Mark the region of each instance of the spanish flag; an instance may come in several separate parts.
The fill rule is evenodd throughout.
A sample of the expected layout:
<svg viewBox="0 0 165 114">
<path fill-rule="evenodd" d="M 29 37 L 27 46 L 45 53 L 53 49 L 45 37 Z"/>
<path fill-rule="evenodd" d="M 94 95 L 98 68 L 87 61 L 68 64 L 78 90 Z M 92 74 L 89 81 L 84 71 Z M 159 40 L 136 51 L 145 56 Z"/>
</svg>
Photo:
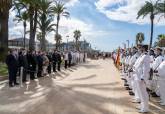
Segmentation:
<svg viewBox="0 0 165 114">
<path fill-rule="evenodd" d="M 116 66 L 119 70 L 120 68 L 120 47 L 119 47 L 116 60 Z"/>
</svg>

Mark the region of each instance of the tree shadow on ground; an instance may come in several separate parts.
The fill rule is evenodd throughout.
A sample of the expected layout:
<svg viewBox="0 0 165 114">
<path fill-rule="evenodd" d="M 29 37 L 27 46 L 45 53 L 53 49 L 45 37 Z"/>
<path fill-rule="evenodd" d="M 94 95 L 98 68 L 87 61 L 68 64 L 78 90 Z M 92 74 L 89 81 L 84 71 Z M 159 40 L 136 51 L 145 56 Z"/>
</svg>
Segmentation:
<svg viewBox="0 0 165 114">
<path fill-rule="evenodd" d="M 54 112 L 49 114 L 53 114 L 56 113 L 60 114 L 64 111 L 68 114 L 84 114 L 88 109 L 89 114 L 111 114 L 116 113 L 108 109 L 107 109 L 101 105 L 108 103 L 112 103 L 115 105 L 122 105 L 121 102 L 125 102 L 127 98 L 109 98 L 95 94 L 78 91 L 74 90 L 75 87 L 86 88 L 88 87 L 91 88 L 97 89 L 98 86 L 99 90 L 100 90 L 102 86 L 113 86 L 117 84 L 118 84 L 118 82 L 110 83 L 90 84 L 82 84 L 66 85 L 55 81 L 50 78 L 43 78 L 39 80 L 41 85 L 42 85 L 42 89 L 39 91 L 34 87 L 36 86 L 34 82 L 33 81 L 30 87 L 30 91 L 34 92 L 33 93 L 28 95 L 23 94 L 24 90 L 25 92 L 25 87 L 20 89 L 21 90 L 7 91 L 3 91 L 0 95 L 2 96 L 0 100 L 0 104 L 4 109 L 4 110 L 0 110 L 1 111 L 5 111 L 5 106 L 7 108 L 16 104 L 20 107 L 21 107 L 20 111 L 21 111 L 25 114 L 26 114 L 27 110 L 30 112 L 30 111 L 35 110 L 34 107 L 46 107 L 44 108 L 40 108 L 36 111 L 42 112 L 46 112 L 47 108 L 48 107 L 50 107 L 48 108 Z M 46 113 L 44 114 L 48 114 L 50 113 Z M 29 113 L 32 114 L 34 113 Z"/>
<path fill-rule="evenodd" d="M 53 79 L 52 79 L 48 77 L 46 78 L 41 78 L 39 83 L 43 86 L 39 89 L 35 89 L 36 85 L 33 81 L 30 87 L 30 91 L 34 92 L 33 93 L 28 95 L 24 95 L 25 87 L 18 90 L 12 90 L 14 91 L 7 90 L 3 90 L 0 94 L 1 97 L 0 102 L 0 114 L 4 114 L 13 113 L 12 111 L 17 111 L 21 114 L 60 114 L 64 113 L 71 114 L 116 114 L 115 109 L 114 111 L 115 106 L 124 106 L 130 109 L 135 109 L 135 106 L 131 104 L 128 100 L 131 97 L 122 97 L 122 94 L 120 98 L 111 97 L 107 97 L 92 93 L 81 91 L 76 90 L 75 88 L 80 88 L 87 89 L 85 88 L 95 89 L 99 91 L 108 91 L 106 90 L 117 91 L 123 93 L 124 88 L 116 87 L 116 86 L 121 83 L 117 82 L 107 83 L 85 84 L 70 84 L 68 85 L 61 82 L 57 82 Z M 15 105 L 19 105 L 17 106 L 21 109 L 17 109 L 9 111 L 7 110 L 9 109 Z M 109 109 L 104 107 L 105 104 L 109 104 L 113 106 L 111 110 L 110 106 Z M 152 110 L 157 110 L 159 109 L 152 106 Z M 157 112 L 154 114 L 165 114 L 163 113 Z M 119 110 L 123 110 L 125 109 L 121 109 Z"/>
<path fill-rule="evenodd" d="M 2 89 L 2 91 L 0 91 L 0 114 L 126 114 L 125 109 L 135 109 L 136 106 L 134 105 L 130 102 L 129 101 L 131 97 L 127 96 L 122 96 L 125 92 L 127 92 L 123 86 L 121 86 L 121 82 L 115 81 L 117 82 L 101 83 L 103 82 L 98 83 L 84 84 L 79 84 L 73 83 L 67 84 L 63 82 L 55 80 L 50 77 L 39 78 L 41 86 L 41 87 L 37 89 L 34 87 L 36 87 L 36 83 L 32 80 L 30 87 L 31 94 L 24 94 L 25 90 L 25 85 L 24 87 L 17 90 Z M 90 90 L 100 91 L 101 92 L 105 92 L 112 91 L 112 95 L 108 97 L 104 95 L 100 95 L 94 92 L 90 92 Z M 84 80 L 97 77 L 95 75 L 91 75 L 86 77 L 78 79 L 77 81 Z M 121 93 L 120 97 L 115 97 L 115 92 Z M 159 107 L 151 106 L 152 110 L 157 110 L 158 108 Z M 163 114 L 165 113 L 160 113 L 158 112 L 154 113 L 152 112 L 148 114 Z M 89 68 L 92 66 L 88 66 L 87 65 L 83 66 L 79 66 L 82 67 Z M 122 110 L 121 113 L 118 113 L 117 110 Z M 94 67 L 99 67 L 99 65 L 95 65 Z M 132 114 L 132 111 L 127 113 Z M 62 79 L 65 78 L 62 75 Z M 82 90 L 86 90 L 87 91 L 82 91 Z M 120 107 L 124 107 L 124 110 L 123 108 Z"/>
<path fill-rule="evenodd" d="M 86 64 L 83 64 L 79 65 L 79 67 L 83 67 L 87 69 L 100 69 L 102 67 L 99 65 L 94 65 Z"/>
<path fill-rule="evenodd" d="M 98 75 L 94 74 L 86 77 L 75 79 L 72 81 L 79 81 L 91 79 L 96 77 Z"/>
<path fill-rule="evenodd" d="M 69 70 L 67 71 L 74 72 L 71 68 L 72 67 L 66 69 Z"/>
</svg>

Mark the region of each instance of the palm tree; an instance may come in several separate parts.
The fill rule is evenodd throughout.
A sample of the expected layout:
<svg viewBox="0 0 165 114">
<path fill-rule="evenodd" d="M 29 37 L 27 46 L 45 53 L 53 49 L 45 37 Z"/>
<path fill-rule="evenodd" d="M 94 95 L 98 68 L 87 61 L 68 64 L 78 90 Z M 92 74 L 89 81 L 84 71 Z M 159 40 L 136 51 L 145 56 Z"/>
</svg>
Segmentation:
<svg viewBox="0 0 165 114">
<path fill-rule="evenodd" d="M 59 24 L 61 16 L 63 16 L 67 18 L 70 16 L 69 12 L 66 11 L 66 9 L 65 4 L 59 1 L 55 1 L 55 6 L 53 7 L 53 11 L 54 13 L 57 17 L 56 29 L 55 40 L 57 35 L 58 37 L 59 32 L 58 34 L 59 28 Z"/>
<path fill-rule="evenodd" d="M 163 2 L 159 2 L 157 8 L 159 14 L 163 14 L 159 17 L 161 18 L 163 15 L 165 19 L 165 1 Z"/>
<path fill-rule="evenodd" d="M 141 33 L 137 33 L 136 38 L 136 44 L 137 46 L 140 42 L 141 45 L 144 40 L 146 38 L 144 37 L 144 33 L 140 32 Z"/>
<path fill-rule="evenodd" d="M 46 49 L 46 43 L 45 45 L 46 36 L 47 34 L 53 31 L 54 31 L 56 30 L 52 27 L 56 25 L 52 24 L 52 19 L 46 18 L 45 19 L 42 15 L 40 19 L 42 19 L 38 22 L 39 28 L 41 31 L 42 36 L 41 39 L 41 46 L 42 44 L 41 50 L 45 51 Z"/>
<path fill-rule="evenodd" d="M 26 10 L 28 12 L 30 24 L 30 33 L 29 48 L 31 50 L 35 50 L 35 40 L 37 25 L 38 12 L 40 7 L 39 5 L 41 1 L 42 0 L 14 0 L 14 4 L 16 8 L 17 12 L 17 13 L 21 13 L 21 12 Z"/>
<path fill-rule="evenodd" d="M 79 46 L 78 42 L 81 36 L 81 31 L 79 30 L 75 30 L 74 32 L 74 36 L 76 43 L 76 50 L 79 50 Z"/>
<path fill-rule="evenodd" d="M 55 36 L 56 45 L 56 49 L 59 50 L 62 39 L 62 36 L 59 34 Z"/>
<path fill-rule="evenodd" d="M 165 45 L 165 34 L 162 34 L 158 35 L 158 39 L 157 37 L 158 40 L 157 45 L 161 47 L 164 47 Z"/>
<path fill-rule="evenodd" d="M 24 11 L 24 12 L 20 14 L 19 12 L 19 15 L 16 15 L 16 18 L 13 20 L 18 21 L 18 24 L 21 20 L 23 22 L 24 32 L 24 48 L 26 48 L 26 44 L 25 41 L 26 37 L 26 33 L 27 21 L 29 18 L 27 11 Z"/>
<path fill-rule="evenodd" d="M 7 54 L 8 46 L 8 23 L 9 15 L 9 11 L 12 5 L 12 0 L 0 0 L 0 51 L 1 53 L 0 60 L 4 61 L 5 58 Z"/>
<path fill-rule="evenodd" d="M 41 32 L 37 32 L 37 39 L 40 43 L 40 49 L 42 49 L 42 33 Z"/>
<path fill-rule="evenodd" d="M 52 27 L 56 25 L 51 23 L 54 21 L 53 20 L 52 15 L 52 8 L 51 3 L 53 2 L 49 2 L 46 0 L 42 0 L 40 4 L 40 9 L 41 7 L 39 14 L 38 22 L 39 28 L 41 32 L 41 37 L 42 35 L 40 42 L 41 40 L 41 50 L 46 51 L 46 37 L 45 39 L 46 35 L 50 32 L 54 31 L 56 30 Z"/>
<path fill-rule="evenodd" d="M 142 16 L 143 16 L 143 18 L 147 16 L 148 15 L 150 15 L 151 24 L 151 28 L 150 43 L 150 49 L 152 47 L 153 35 L 154 22 L 155 16 L 158 14 L 157 9 L 158 2 L 160 0 L 156 0 L 158 1 L 156 3 L 154 3 L 151 1 L 146 1 L 144 6 L 139 10 L 137 15 L 138 15 L 137 19 Z"/>
</svg>

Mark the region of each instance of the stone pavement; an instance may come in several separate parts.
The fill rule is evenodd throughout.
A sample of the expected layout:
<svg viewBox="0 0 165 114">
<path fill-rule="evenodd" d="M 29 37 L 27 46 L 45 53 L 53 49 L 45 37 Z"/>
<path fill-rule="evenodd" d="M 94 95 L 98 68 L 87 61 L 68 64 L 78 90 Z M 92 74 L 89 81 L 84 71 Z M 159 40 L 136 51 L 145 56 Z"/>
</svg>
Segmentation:
<svg viewBox="0 0 165 114">
<path fill-rule="evenodd" d="M 67 70 L 63 70 L 60 73 L 56 74 L 56 78 L 46 77 L 40 79 L 41 88 L 35 89 L 36 85 L 34 81 L 31 82 L 30 88 L 31 94 L 24 94 L 25 90 L 25 87 L 18 89 L 10 89 L 5 85 L 0 85 L 0 114 L 138 114 L 136 107 L 139 105 L 131 103 L 131 99 L 132 97 L 128 95 L 128 93 L 123 86 L 123 83 L 120 78 L 119 73 L 115 67 L 113 66 L 113 62 L 110 60 L 89 60 L 88 62 L 71 68 Z M 156 99 L 152 99 L 150 103 L 151 111 L 149 114 L 165 114 L 165 107 L 161 107 L 156 103 Z"/>
</svg>

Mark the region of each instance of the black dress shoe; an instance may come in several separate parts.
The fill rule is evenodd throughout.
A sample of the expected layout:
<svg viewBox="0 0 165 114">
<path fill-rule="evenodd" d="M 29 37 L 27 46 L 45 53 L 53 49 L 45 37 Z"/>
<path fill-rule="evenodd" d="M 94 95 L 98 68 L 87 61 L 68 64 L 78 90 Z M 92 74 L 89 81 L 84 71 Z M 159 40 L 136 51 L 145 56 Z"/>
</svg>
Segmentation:
<svg viewBox="0 0 165 114">
<path fill-rule="evenodd" d="M 10 88 L 15 86 L 10 84 L 9 85 Z"/>
<path fill-rule="evenodd" d="M 154 92 L 150 94 L 152 95 L 150 96 L 155 97 L 160 97 Z"/>
<path fill-rule="evenodd" d="M 121 80 L 127 80 L 125 78 L 121 78 Z"/>
<path fill-rule="evenodd" d="M 124 84 L 124 86 L 130 86 L 128 84 Z"/>
<path fill-rule="evenodd" d="M 19 83 L 14 83 L 14 85 L 19 85 Z"/>
<path fill-rule="evenodd" d="M 28 81 L 29 80 L 24 80 L 22 81 L 23 83 Z"/>
<path fill-rule="evenodd" d="M 130 90 L 130 88 L 128 87 L 126 87 L 126 90 Z"/>
<path fill-rule="evenodd" d="M 147 92 L 151 92 L 151 91 L 148 87 L 147 90 L 146 88 Z"/>
<path fill-rule="evenodd" d="M 134 96 L 135 94 L 131 91 L 129 91 L 129 95 Z"/>
<path fill-rule="evenodd" d="M 132 89 L 128 87 L 128 90 L 131 91 Z"/>
</svg>

